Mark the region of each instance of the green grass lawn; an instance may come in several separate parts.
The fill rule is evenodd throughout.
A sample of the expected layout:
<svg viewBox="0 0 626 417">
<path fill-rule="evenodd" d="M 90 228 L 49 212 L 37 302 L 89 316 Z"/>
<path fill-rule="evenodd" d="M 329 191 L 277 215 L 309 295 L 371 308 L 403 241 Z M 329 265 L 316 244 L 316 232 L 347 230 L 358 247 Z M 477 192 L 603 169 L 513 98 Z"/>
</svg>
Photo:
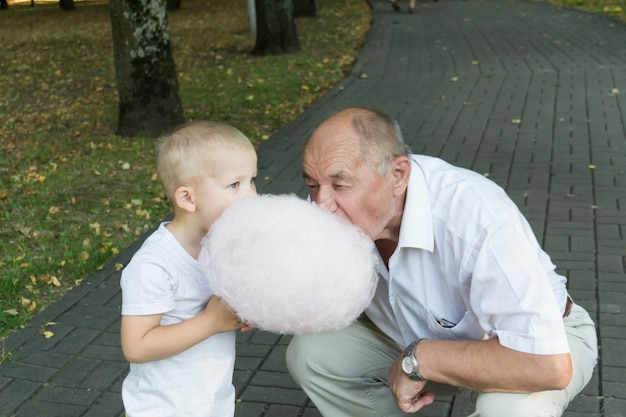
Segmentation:
<svg viewBox="0 0 626 417">
<path fill-rule="evenodd" d="M 27 325 L 32 316 L 50 304 L 168 215 L 170 209 L 155 178 L 154 140 L 142 138 L 122 138 L 115 135 L 118 108 L 108 4 L 103 1 L 77 2 L 75 12 L 61 12 L 57 3 L 15 4 L 0 13 L 0 190 L 0 338 Z M 233 124 L 259 145 L 347 75 L 355 62 L 370 25 L 371 11 L 365 0 L 317 0 L 318 18 L 297 19 L 297 31 L 302 53 L 258 58 L 249 54 L 255 39 L 249 33 L 246 0 L 183 0 L 182 9 L 169 15 L 173 51 L 177 67 L 181 97 L 187 119 L 208 119 Z"/>
<path fill-rule="evenodd" d="M 626 22 L 626 0 L 547 0 L 551 3 L 577 9 L 604 15 L 612 16 Z"/>
</svg>

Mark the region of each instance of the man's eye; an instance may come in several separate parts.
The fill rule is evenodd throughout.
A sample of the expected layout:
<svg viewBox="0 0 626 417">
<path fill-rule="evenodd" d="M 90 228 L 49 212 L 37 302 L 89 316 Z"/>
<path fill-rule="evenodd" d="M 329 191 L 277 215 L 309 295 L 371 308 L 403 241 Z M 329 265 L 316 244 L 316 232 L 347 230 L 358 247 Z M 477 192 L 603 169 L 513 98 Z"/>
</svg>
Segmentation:
<svg viewBox="0 0 626 417">
<path fill-rule="evenodd" d="M 240 182 L 235 182 L 231 184 L 230 183 L 229 188 L 235 189 L 239 188 L 240 184 Z"/>
</svg>

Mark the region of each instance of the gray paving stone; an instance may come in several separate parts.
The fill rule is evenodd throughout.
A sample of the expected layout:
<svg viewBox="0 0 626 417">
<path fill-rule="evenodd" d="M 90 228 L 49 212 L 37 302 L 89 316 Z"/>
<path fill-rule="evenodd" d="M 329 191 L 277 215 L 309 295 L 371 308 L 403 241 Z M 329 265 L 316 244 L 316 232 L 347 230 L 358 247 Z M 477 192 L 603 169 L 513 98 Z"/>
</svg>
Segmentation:
<svg viewBox="0 0 626 417">
<path fill-rule="evenodd" d="M 6 384 L 3 384 L 2 389 L 0 392 L 0 415 L 8 416 L 22 404 L 28 400 L 40 387 L 40 383 L 37 381 L 32 381 L 17 379 L 17 378 Z"/>
<path fill-rule="evenodd" d="M 86 407 L 69 404 L 55 403 L 32 400 L 26 403 L 15 412 L 11 417 L 30 417 L 35 416 L 58 417 L 79 417 L 86 411 Z"/>
<path fill-rule="evenodd" d="M 603 415 L 609 417 L 626 417 L 626 400 L 622 399 L 614 398 L 606 398 L 604 402 Z"/>
</svg>

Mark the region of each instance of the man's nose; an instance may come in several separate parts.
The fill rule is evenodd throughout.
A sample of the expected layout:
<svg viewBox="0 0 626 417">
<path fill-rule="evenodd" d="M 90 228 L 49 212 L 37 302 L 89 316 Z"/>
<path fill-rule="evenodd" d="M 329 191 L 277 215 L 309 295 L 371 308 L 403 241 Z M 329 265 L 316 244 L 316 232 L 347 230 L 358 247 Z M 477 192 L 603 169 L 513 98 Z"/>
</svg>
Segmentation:
<svg viewBox="0 0 626 417">
<path fill-rule="evenodd" d="M 320 187 L 315 199 L 315 203 L 319 205 L 328 211 L 332 213 L 336 212 L 338 207 L 334 198 L 331 192 L 327 190 Z"/>
</svg>

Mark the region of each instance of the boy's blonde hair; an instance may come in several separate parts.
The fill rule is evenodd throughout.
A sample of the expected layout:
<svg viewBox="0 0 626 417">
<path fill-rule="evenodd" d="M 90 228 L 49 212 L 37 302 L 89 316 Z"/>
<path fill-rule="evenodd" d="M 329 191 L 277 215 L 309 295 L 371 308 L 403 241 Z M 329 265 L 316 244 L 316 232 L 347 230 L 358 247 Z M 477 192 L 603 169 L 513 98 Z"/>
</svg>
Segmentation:
<svg viewBox="0 0 626 417">
<path fill-rule="evenodd" d="M 161 138 L 157 146 L 157 174 L 167 197 L 171 200 L 174 192 L 178 187 L 189 184 L 198 179 L 202 174 L 207 172 L 207 167 L 211 160 L 212 154 L 217 150 L 227 148 L 235 149 L 248 148 L 255 150 L 250 141 L 244 134 L 234 127 L 220 123 L 208 121 L 193 121 L 180 126 L 171 133 Z"/>
</svg>

